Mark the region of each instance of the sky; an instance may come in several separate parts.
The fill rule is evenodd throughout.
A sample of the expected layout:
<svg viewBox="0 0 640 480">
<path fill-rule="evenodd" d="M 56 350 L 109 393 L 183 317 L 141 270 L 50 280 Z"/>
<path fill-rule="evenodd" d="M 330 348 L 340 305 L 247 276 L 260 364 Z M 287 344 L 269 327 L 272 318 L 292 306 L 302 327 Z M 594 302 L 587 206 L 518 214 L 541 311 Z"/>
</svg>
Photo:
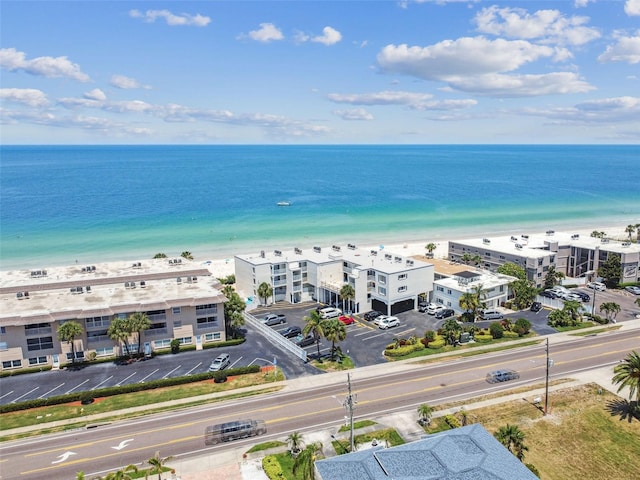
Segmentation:
<svg viewBox="0 0 640 480">
<path fill-rule="evenodd" d="M 637 144 L 640 139 L 640 0 L 488 1 L 471 0 L 247 1 L 58 1 L 0 0 L 0 143 L 5 144 L 569 144 Z"/>
</svg>

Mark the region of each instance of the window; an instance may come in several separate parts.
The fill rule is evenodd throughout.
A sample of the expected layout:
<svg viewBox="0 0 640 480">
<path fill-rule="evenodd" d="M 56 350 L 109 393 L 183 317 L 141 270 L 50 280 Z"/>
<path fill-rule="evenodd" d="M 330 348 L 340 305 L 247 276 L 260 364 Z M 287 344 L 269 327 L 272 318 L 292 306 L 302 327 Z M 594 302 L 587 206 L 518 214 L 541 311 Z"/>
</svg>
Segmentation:
<svg viewBox="0 0 640 480">
<path fill-rule="evenodd" d="M 173 307 L 172 309 L 172 313 L 175 315 L 180 315 L 181 313 L 181 307 Z"/>
<path fill-rule="evenodd" d="M 161 340 L 155 340 L 153 343 L 155 348 L 166 348 L 170 347 L 171 339 L 163 339 Z"/>
<path fill-rule="evenodd" d="M 36 335 L 40 334 L 51 333 L 52 331 L 50 323 L 37 323 L 35 324 L 31 324 L 25 325 L 25 335 Z"/>
<path fill-rule="evenodd" d="M 398 287 L 398 292 L 403 292 L 407 290 L 407 286 L 406 285 Z"/>
<path fill-rule="evenodd" d="M 28 351 L 33 351 L 49 349 L 53 349 L 53 337 L 41 337 L 37 338 L 27 339 L 27 343 Z"/>
<path fill-rule="evenodd" d="M 380 286 L 379 288 L 378 286 L 378 293 L 382 295 L 386 295 L 386 288 Z"/>
<path fill-rule="evenodd" d="M 197 328 L 206 328 L 217 327 L 218 325 L 218 320 L 216 316 L 212 316 L 210 317 L 206 317 L 198 318 L 197 321 Z"/>
<path fill-rule="evenodd" d="M 505 260 L 505 256 L 503 255 L 501 255 L 499 256 L 500 260 Z"/>
<path fill-rule="evenodd" d="M 8 343 L 6 342 L 0 342 L 0 351 L 4 351 L 8 350 Z"/>
<path fill-rule="evenodd" d="M 398 280 L 406 280 L 407 278 L 407 274 L 402 274 L 398 275 Z"/>
<path fill-rule="evenodd" d="M 215 312 L 217 312 L 217 304 L 208 304 L 204 305 L 197 305 L 196 308 L 196 312 L 198 312 L 200 310 L 211 310 Z"/>
<path fill-rule="evenodd" d="M 39 356 L 37 357 L 33 357 L 28 359 L 28 364 L 31 366 L 44 364 L 48 364 L 46 356 Z"/>
<path fill-rule="evenodd" d="M 205 341 L 216 341 L 221 339 L 221 333 L 219 332 L 213 332 L 215 333 L 211 333 L 205 334 Z"/>
<path fill-rule="evenodd" d="M 178 328 L 182 326 L 182 321 L 174 321 L 173 324 L 173 328 Z"/>
<path fill-rule="evenodd" d="M 97 348 L 95 349 L 96 355 L 97 357 L 101 357 L 112 356 L 114 353 L 114 347 L 100 347 L 102 348 Z"/>
<path fill-rule="evenodd" d="M 378 278 L 379 283 L 384 284 L 382 285 L 386 284 L 386 276 L 382 275 L 379 275 Z"/>
<path fill-rule="evenodd" d="M 77 360 L 78 359 L 83 360 L 84 358 L 84 352 L 82 351 L 78 351 L 74 353 Z M 73 360 L 73 356 L 71 352 L 70 352 L 66 354 L 66 357 L 68 361 L 72 361 Z"/>
<path fill-rule="evenodd" d="M 181 345 L 182 344 L 187 344 L 187 345 L 192 343 L 193 341 L 192 337 L 183 337 L 178 339 Z"/>
<path fill-rule="evenodd" d="M 105 341 L 109 338 L 106 329 L 101 329 L 103 330 L 88 331 L 87 334 L 87 342 L 89 343 L 96 342 Z"/>
<path fill-rule="evenodd" d="M 452 291 L 451 289 L 447 289 L 447 293 L 448 295 L 452 295 Z"/>
<path fill-rule="evenodd" d="M 436 290 L 440 292 L 444 292 L 444 287 L 438 285 L 437 287 L 436 285 Z"/>
<path fill-rule="evenodd" d="M 85 318 L 85 323 L 87 328 L 102 327 L 106 327 L 110 326 L 111 322 L 111 318 L 108 316 L 101 316 L 95 317 Z"/>
<path fill-rule="evenodd" d="M 0 334 L 6 334 L 6 328 L 3 326 L 1 326 L 0 329 Z"/>
<path fill-rule="evenodd" d="M 18 368 L 22 366 L 22 361 L 20 360 L 13 360 L 11 361 L 3 361 L 2 363 L 2 367 L 5 368 Z"/>
</svg>

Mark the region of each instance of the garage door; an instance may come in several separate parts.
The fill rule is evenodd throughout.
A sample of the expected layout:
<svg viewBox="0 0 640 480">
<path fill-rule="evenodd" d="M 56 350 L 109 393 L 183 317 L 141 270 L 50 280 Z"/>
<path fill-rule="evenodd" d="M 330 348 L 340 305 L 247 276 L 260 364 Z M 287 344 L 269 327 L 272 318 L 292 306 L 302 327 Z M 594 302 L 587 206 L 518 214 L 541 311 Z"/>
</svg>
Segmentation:
<svg viewBox="0 0 640 480">
<path fill-rule="evenodd" d="M 393 304 L 391 308 L 391 315 L 395 315 L 407 311 L 415 309 L 415 299 L 409 299 Z"/>
<path fill-rule="evenodd" d="M 387 314 L 387 307 L 386 303 L 376 299 L 372 299 L 372 310 L 378 311 L 384 313 L 382 314 Z"/>
</svg>

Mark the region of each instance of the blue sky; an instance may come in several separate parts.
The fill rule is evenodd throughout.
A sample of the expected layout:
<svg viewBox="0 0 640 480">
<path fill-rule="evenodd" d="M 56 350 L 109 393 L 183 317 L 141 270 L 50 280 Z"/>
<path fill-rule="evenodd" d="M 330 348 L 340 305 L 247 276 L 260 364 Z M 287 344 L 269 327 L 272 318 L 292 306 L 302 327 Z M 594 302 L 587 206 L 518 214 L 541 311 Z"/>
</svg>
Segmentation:
<svg viewBox="0 0 640 480">
<path fill-rule="evenodd" d="M 0 141 L 4 144 L 397 144 L 526 143 L 638 143 L 640 136 L 640 0 L 490 1 L 455 0 L 351 1 L 83 1 L 0 1 Z"/>
</svg>

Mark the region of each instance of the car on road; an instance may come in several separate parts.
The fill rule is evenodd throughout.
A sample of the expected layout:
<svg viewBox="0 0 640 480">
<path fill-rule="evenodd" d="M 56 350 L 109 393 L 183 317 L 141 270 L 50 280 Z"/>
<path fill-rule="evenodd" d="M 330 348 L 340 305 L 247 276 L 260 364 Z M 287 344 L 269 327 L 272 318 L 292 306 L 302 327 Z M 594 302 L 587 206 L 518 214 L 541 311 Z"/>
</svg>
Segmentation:
<svg viewBox="0 0 640 480">
<path fill-rule="evenodd" d="M 322 319 L 336 318 L 342 315 L 342 311 L 340 309 L 332 307 L 328 307 L 320 310 L 320 315 Z"/>
<path fill-rule="evenodd" d="M 354 317 L 346 315 L 342 315 L 337 319 L 341 322 L 346 325 L 350 325 L 354 323 L 355 323 Z"/>
<path fill-rule="evenodd" d="M 210 365 L 209 370 L 210 372 L 223 370 L 230 365 L 230 355 L 225 353 L 219 355 L 214 359 Z"/>
<path fill-rule="evenodd" d="M 590 282 L 586 284 L 586 287 L 590 288 L 597 291 L 604 291 L 606 290 L 606 286 L 601 282 Z"/>
<path fill-rule="evenodd" d="M 387 329 L 399 326 L 400 324 L 399 320 L 397 317 L 393 316 L 389 316 L 385 318 L 378 324 L 379 329 Z"/>
<path fill-rule="evenodd" d="M 316 342 L 316 338 L 311 334 L 310 334 L 306 336 L 298 335 L 295 339 L 295 343 L 300 347 L 304 347 L 312 345 Z"/>
<path fill-rule="evenodd" d="M 282 332 L 280 333 L 286 338 L 292 338 L 297 336 L 301 334 L 301 328 L 297 326 L 292 326 L 288 327 Z"/>
<path fill-rule="evenodd" d="M 640 287 L 636 286 L 628 286 L 624 288 L 626 289 L 625 290 L 635 295 L 640 295 Z"/>
<path fill-rule="evenodd" d="M 434 315 L 439 311 L 445 308 L 444 305 L 442 305 L 430 304 L 428 308 L 426 313 L 430 315 Z"/>
<path fill-rule="evenodd" d="M 504 369 L 499 369 L 501 370 L 496 370 L 488 373 L 486 377 L 486 381 L 490 383 L 495 383 L 518 379 L 521 377 L 516 371 L 512 370 Z"/>
<path fill-rule="evenodd" d="M 366 312 L 363 317 L 365 321 L 372 321 L 374 320 L 381 315 L 382 315 L 382 312 L 376 311 L 368 311 L 370 312 Z"/>
<path fill-rule="evenodd" d="M 455 315 L 455 311 L 452 309 L 444 308 L 439 310 L 438 310 L 435 315 L 436 320 L 437 319 L 445 319 L 451 317 Z"/>
<path fill-rule="evenodd" d="M 539 302 L 533 302 L 530 308 L 530 311 L 535 312 L 539 312 L 542 308 L 542 304 Z"/>
<path fill-rule="evenodd" d="M 504 315 L 500 312 L 496 310 L 490 309 L 481 310 L 480 317 L 483 320 L 490 320 L 503 319 Z"/>
<path fill-rule="evenodd" d="M 262 322 L 268 326 L 273 326 L 287 322 L 286 321 L 286 316 L 283 314 L 267 314 L 262 320 Z"/>
</svg>

